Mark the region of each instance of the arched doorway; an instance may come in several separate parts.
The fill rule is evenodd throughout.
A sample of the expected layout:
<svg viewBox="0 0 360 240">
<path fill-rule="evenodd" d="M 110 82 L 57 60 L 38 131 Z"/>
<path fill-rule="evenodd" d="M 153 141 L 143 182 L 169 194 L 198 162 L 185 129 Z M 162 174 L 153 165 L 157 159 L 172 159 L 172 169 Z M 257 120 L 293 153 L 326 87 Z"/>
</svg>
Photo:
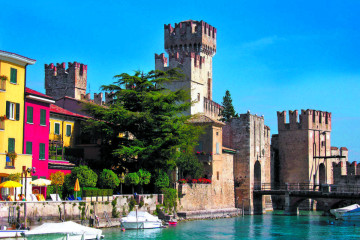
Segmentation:
<svg viewBox="0 0 360 240">
<path fill-rule="evenodd" d="M 254 189 L 261 189 L 261 165 L 259 161 L 256 161 L 254 167 Z"/>
<path fill-rule="evenodd" d="M 325 171 L 326 171 L 324 163 L 321 163 L 319 166 L 319 182 L 320 186 L 322 184 L 326 184 L 326 175 Z"/>
</svg>

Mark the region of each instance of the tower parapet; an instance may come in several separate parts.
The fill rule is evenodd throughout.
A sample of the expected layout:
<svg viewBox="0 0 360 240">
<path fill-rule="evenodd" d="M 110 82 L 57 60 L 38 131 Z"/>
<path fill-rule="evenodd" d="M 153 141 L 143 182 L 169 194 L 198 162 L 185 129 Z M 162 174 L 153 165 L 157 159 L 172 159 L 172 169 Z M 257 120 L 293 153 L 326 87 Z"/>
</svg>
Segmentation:
<svg viewBox="0 0 360 240">
<path fill-rule="evenodd" d="M 294 130 L 299 129 L 312 130 L 316 130 L 331 131 L 331 113 L 315 110 L 306 109 L 308 110 L 301 110 L 301 114 L 299 115 L 297 110 L 293 111 L 289 110 L 289 123 L 286 122 L 286 111 L 281 112 L 277 112 L 278 122 L 278 127 L 279 131 L 282 130 Z"/>
<path fill-rule="evenodd" d="M 63 63 L 57 63 L 56 66 L 53 63 L 49 64 L 45 64 L 45 83 L 46 95 L 53 97 L 54 99 L 58 99 L 67 96 L 77 99 L 81 99 L 81 95 L 86 95 L 87 77 L 87 65 L 76 62 L 71 63 L 71 62 L 68 63 L 68 67 L 66 70 L 66 65 L 64 61 Z"/>
<path fill-rule="evenodd" d="M 179 23 L 175 23 L 174 29 L 170 24 L 164 26 L 165 49 L 169 55 L 176 52 L 189 52 L 202 53 L 213 56 L 216 52 L 216 38 L 217 30 L 212 26 L 201 20 L 201 21 L 188 20 Z"/>
</svg>

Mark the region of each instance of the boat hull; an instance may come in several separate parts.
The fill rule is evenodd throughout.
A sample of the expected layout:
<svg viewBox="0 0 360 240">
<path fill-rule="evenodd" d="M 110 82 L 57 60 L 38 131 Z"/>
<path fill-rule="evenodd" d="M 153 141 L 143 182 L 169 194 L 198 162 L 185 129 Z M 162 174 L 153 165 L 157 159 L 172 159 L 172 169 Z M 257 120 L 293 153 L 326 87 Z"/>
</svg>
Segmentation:
<svg viewBox="0 0 360 240">
<path fill-rule="evenodd" d="M 126 229 L 147 229 L 160 228 L 162 227 L 162 223 L 160 222 L 154 222 L 150 221 L 142 222 L 126 222 L 124 221 L 120 224 Z"/>
<path fill-rule="evenodd" d="M 21 237 L 23 233 L 24 233 L 29 230 L 0 230 L 0 238 L 10 238 Z"/>
</svg>

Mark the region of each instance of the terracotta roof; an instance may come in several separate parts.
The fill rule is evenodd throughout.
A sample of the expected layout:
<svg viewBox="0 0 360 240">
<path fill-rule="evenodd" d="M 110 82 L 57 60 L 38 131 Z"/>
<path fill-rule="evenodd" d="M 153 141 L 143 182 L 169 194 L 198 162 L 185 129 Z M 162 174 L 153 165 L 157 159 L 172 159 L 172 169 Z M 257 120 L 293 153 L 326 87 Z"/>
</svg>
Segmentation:
<svg viewBox="0 0 360 240">
<path fill-rule="evenodd" d="M 228 148 L 223 146 L 222 149 L 222 151 L 226 152 L 230 152 L 235 154 L 236 152 L 236 150 L 234 149 Z"/>
<path fill-rule="evenodd" d="M 55 113 L 59 114 L 72 116 L 76 117 L 85 118 L 90 118 L 84 115 L 79 114 L 71 112 L 65 109 L 53 104 L 51 104 L 50 107 L 50 111 L 51 113 Z"/>
<path fill-rule="evenodd" d="M 344 150 L 348 151 L 349 150 L 345 147 L 341 147 L 340 150 Z"/>
<path fill-rule="evenodd" d="M 30 95 L 28 94 L 34 95 L 45 98 L 53 100 L 53 98 L 42 93 L 36 91 L 32 89 L 26 87 L 25 90 L 25 95 Z"/>
<path fill-rule="evenodd" d="M 203 114 L 199 115 L 195 115 L 190 119 L 187 121 L 190 123 L 199 124 L 208 123 L 212 123 L 217 124 L 222 126 L 226 125 L 226 124 L 222 122 L 212 118 Z"/>
<path fill-rule="evenodd" d="M 331 149 L 332 150 L 338 150 L 338 147 L 336 147 L 332 146 Z"/>
</svg>

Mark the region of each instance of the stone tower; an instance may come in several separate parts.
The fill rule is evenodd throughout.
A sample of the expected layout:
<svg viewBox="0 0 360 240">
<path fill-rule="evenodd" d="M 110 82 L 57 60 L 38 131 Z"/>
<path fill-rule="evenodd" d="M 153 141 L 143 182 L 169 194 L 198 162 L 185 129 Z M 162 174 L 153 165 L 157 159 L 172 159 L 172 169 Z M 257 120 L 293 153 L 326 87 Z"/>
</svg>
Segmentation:
<svg viewBox="0 0 360 240">
<path fill-rule="evenodd" d="M 273 182 L 282 184 L 289 183 L 326 184 L 332 184 L 332 170 L 331 147 L 331 113 L 327 112 L 312 110 L 301 110 L 300 116 L 297 111 L 289 111 L 289 123 L 286 122 L 286 112 L 277 112 L 278 122 L 278 135 L 273 135 L 272 139 L 273 163 Z"/>
<path fill-rule="evenodd" d="M 181 68 L 186 78 L 166 85 L 171 91 L 181 89 L 190 90 L 191 100 L 196 102 L 186 114 L 204 113 L 209 116 L 217 118 L 221 106 L 212 101 L 212 59 L 216 52 L 216 41 L 217 33 L 216 29 L 203 21 L 188 20 L 179 23 L 172 27 L 171 24 L 164 26 L 164 33 L 165 49 L 169 56 L 169 61 L 165 54 L 155 54 L 155 70 L 165 70 L 175 68 Z"/>
<path fill-rule="evenodd" d="M 71 97 L 80 100 L 82 95 L 86 95 L 87 79 L 87 65 L 82 64 L 75 62 L 74 63 L 68 62 L 68 67 L 66 70 L 66 64 L 64 63 L 54 65 L 53 63 L 49 64 L 45 64 L 45 83 L 46 95 L 53 97 L 55 99 L 59 99 L 65 96 Z"/>
</svg>

